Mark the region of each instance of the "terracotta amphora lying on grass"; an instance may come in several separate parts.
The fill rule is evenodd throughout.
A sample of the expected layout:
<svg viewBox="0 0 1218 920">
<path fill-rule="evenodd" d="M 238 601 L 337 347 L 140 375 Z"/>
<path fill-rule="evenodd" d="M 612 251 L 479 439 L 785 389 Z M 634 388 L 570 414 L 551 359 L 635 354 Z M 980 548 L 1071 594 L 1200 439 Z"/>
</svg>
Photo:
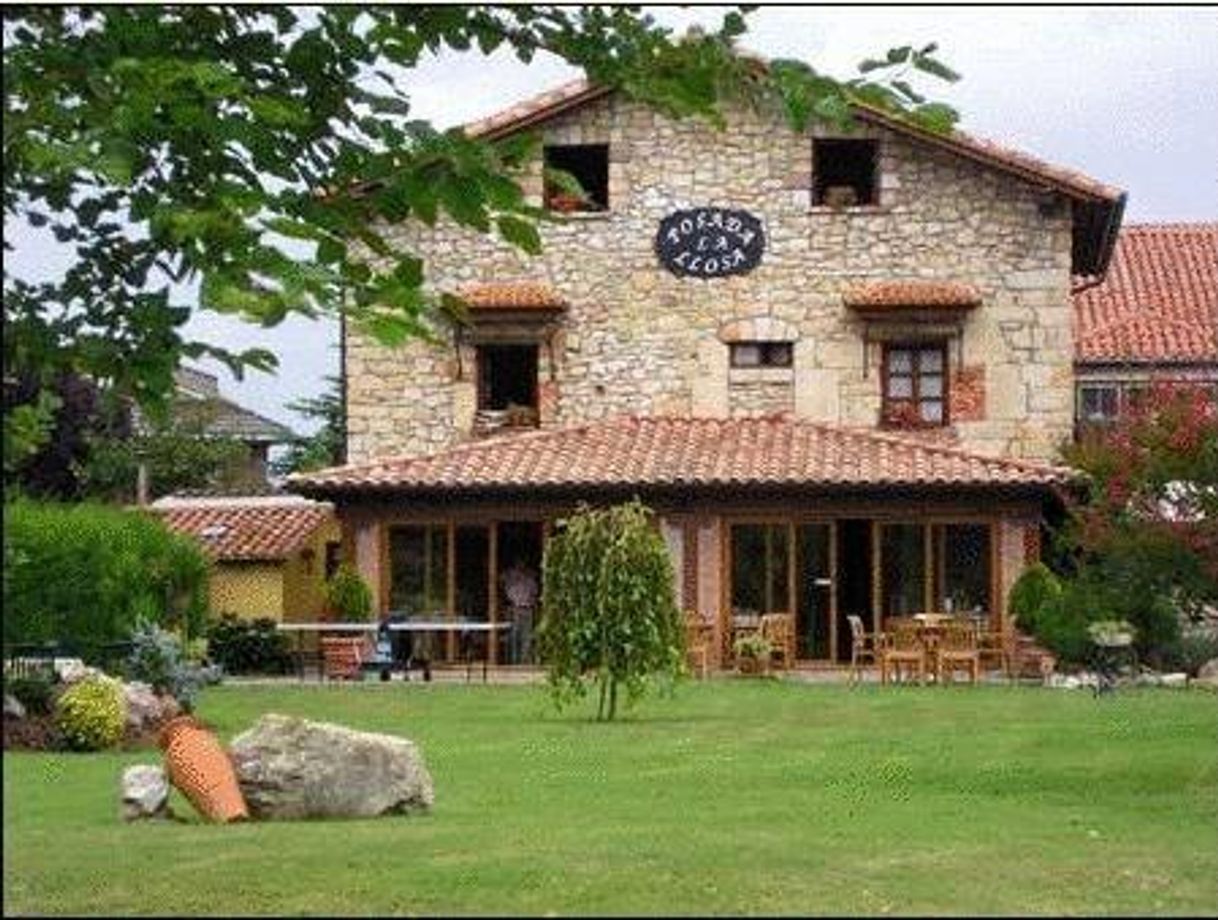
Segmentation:
<svg viewBox="0 0 1218 920">
<path fill-rule="evenodd" d="M 223 823 L 248 819 L 249 815 L 231 760 L 215 735 L 190 716 L 180 716 L 169 721 L 162 730 L 159 741 L 166 757 L 166 772 L 170 780 L 208 820 Z"/>
</svg>

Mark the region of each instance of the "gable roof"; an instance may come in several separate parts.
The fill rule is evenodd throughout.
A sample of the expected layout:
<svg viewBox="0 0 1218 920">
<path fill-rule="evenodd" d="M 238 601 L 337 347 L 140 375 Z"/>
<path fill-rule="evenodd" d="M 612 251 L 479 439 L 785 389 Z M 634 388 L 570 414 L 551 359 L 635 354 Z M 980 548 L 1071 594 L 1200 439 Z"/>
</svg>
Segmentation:
<svg viewBox="0 0 1218 920">
<path fill-rule="evenodd" d="M 319 526 L 334 517 L 331 504 L 310 501 L 297 496 L 276 497 L 192 498 L 163 498 L 148 506 L 148 510 L 160 516 L 172 531 L 193 537 L 201 543 L 207 555 L 218 561 L 282 561 L 307 544 Z"/>
<path fill-rule="evenodd" d="M 1076 363 L 1177 363 L 1218 362 L 1218 222 L 1130 225 L 1121 231 L 1111 268 L 1103 283 L 1074 295 Z"/>
<path fill-rule="evenodd" d="M 176 391 L 172 411 L 176 418 L 200 422 L 205 436 L 232 438 L 248 443 L 269 444 L 297 441 L 300 437 L 286 426 L 250 410 L 220 395 L 217 377 L 199 369 L 183 366 L 174 371 Z M 149 428 L 148 422 L 135 406 L 133 416 L 137 431 L 146 432 Z"/>
<path fill-rule="evenodd" d="M 1075 475 L 1068 469 L 1029 461 L 995 458 L 909 438 L 779 416 L 741 418 L 648 417 L 624 416 L 580 426 L 498 437 L 461 444 L 429 456 L 396 457 L 288 477 L 288 487 L 310 494 L 389 491 L 438 492 L 446 495 L 484 491 L 658 488 L 720 488 L 791 487 L 859 489 L 934 486 L 992 486 L 1045 487 L 1070 482 Z"/>
<path fill-rule="evenodd" d="M 856 118 L 1014 176 L 1035 185 L 1064 194 L 1074 201 L 1072 261 L 1075 275 L 1097 277 L 1106 271 L 1125 205 L 1126 192 L 1100 182 L 1076 170 L 1054 165 L 1022 151 L 975 137 L 954 129 L 949 134 L 939 134 L 916 126 L 873 107 L 858 104 L 853 107 Z M 615 89 L 580 78 L 529 98 L 482 119 L 466 124 L 466 135 L 486 140 L 500 139 L 611 94 Z"/>
</svg>

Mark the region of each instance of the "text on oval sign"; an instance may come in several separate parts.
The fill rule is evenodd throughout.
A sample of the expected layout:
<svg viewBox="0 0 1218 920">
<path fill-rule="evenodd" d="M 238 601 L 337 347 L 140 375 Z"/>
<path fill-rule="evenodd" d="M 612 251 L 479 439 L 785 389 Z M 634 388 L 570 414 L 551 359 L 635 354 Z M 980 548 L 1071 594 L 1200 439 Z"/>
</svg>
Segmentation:
<svg viewBox="0 0 1218 920">
<path fill-rule="evenodd" d="M 678 276 L 710 278 L 746 273 L 758 265 L 766 243 L 760 220 L 745 211 L 717 208 L 696 208 L 674 212 L 661 220 L 655 243 L 657 254 L 662 264 Z"/>
</svg>

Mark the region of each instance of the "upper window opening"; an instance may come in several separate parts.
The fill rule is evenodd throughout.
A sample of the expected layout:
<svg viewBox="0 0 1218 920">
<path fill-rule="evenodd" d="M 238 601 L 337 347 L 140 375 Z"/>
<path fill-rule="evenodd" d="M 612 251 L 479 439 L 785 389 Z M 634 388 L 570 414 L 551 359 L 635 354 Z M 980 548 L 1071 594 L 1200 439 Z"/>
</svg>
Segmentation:
<svg viewBox="0 0 1218 920">
<path fill-rule="evenodd" d="M 878 141 L 871 139 L 818 139 L 813 139 L 813 178 L 812 201 L 814 205 L 844 207 L 878 204 L 877 161 Z"/>
<path fill-rule="evenodd" d="M 900 345 L 888 346 L 885 351 L 883 382 L 883 423 L 893 427 L 913 427 L 942 426 L 948 423 L 947 403 L 946 348 L 942 343 L 927 345 Z"/>
<path fill-rule="evenodd" d="M 478 410 L 487 416 L 483 422 L 489 427 L 511 426 L 516 427 L 535 427 L 538 423 L 538 345 L 488 345 L 478 347 Z"/>
<path fill-rule="evenodd" d="M 570 174 L 578 181 L 584 192 L 582 199 L 550 182 L 546 183 L 545 205 L 548 209 L 560 211 L 606 211 L 609 205 L 608 196 L 608 144 L 588 145 L 553 145 L 544 147 L 544 161 L 546 169 L 560 170 Z"/>
<path fill-rule="evenodd" d="M 762 367 L 774 367 L 787 368 L 793 365 L 793 348 L 791 342 L 742 342 L 730 344 L 730 366 L 743 368 Z"/>
</svg>

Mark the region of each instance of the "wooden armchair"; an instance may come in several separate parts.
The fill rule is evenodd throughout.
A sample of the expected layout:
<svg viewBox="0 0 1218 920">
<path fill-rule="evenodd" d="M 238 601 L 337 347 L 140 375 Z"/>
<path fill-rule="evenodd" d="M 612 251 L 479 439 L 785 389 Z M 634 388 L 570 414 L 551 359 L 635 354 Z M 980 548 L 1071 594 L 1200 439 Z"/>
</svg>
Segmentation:
<svg viewBox="0 0 1218 920">
<path fill-rule="evenodd" d="M 771 613 L 761 616 L 759 631 L 761 637 L 769 642 L 772 648 L 771 658 L 781 657 L 781 667 L 788 670 L 795 662 L 795 615 L 788 613 Z"/>
<path fill-rule="evenodd" d="M 1050 651 L 1038 645 L 1031 637 L 1013 631 L 1008 634 L 1007 653 L 1008 679 L 1013 680 L 1026 676 L 1037 676 L 1047 685 L 1056 667 L 1056 658 Z"/>
<path fill-rule="evenodd" d="M 900 681 L 909 677 L 909 668 L 916 668 L 919 683 L 925 683 L 927 668 L 927 657 L 926 650 L 915 623 L 890 620 L 888 626 L 896 626 L 885 632 L 885 639 L 881 659 L 881 682 L 887 684 L 890 677 Z"/>
<path fill-rule="evenodd" d="M 939 637 L 936 658 L 936 669 L 937 681 L 942 685 L 946 674 L 954 677 L 955 671 L 963 669 L 967 670 L 971 684 L 977 684 L 980 679 L 980 657 L 975 627 L 968 622 L 953 622 L 945 624 Z"/>
<path fill-rule="evenodd" d="M 883 652 L 884 633 L 866 633 L 862 618 L 858 615 L 847 615 L 852 637 L 850 671 L 850 679 L 852 683 L 859 681 L 859 666 L 869 661 L 873 665 L 880 665 L 879 657 Z"/>
<path fill-rule="evenodd" d="M 685 617 L 686 655 L 690 669 L 697 676 L 703 678 L 708 677 L 712 637 L 712 628 L 700 615 L 697 611 L 686 610 Z"/>
<path fill-rule="evenodd" d="M 363 640 L 343 637 L 321 637 L 321 644 L 323 675 L 329 679 L 360 679 L 363 659 L 362 648 Z"/>
<path fill-rule="evenodd" d="M 1006 633 L 986 630 L 980 630 L 977 639 L 980 668 L 987 670 L 999 669 L 1005 674 L 1009 674 L 1011 669 L 1009 659 L 1010 640 Z"/>
</svg>

